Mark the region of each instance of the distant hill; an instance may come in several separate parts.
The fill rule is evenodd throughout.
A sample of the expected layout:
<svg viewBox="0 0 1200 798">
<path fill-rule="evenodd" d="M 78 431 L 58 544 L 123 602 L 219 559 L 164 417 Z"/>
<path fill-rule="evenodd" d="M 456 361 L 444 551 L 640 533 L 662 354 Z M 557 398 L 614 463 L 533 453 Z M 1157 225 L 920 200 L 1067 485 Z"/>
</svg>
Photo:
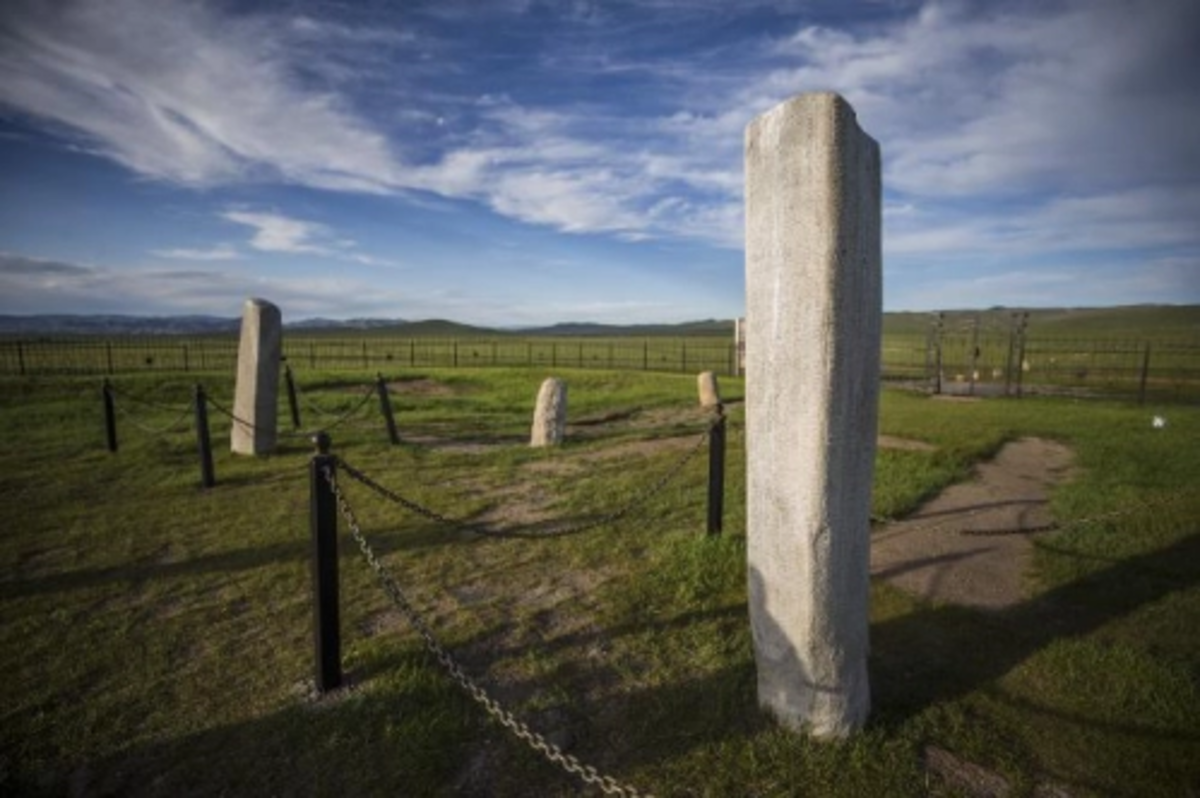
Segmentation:
<svg viewBox="0 0 1200 798">
<path fill-rule="evenodd" d="M 204 334 L 237 333 L 240 328 L 240 319 L 198 315 L 156 317 L 120 315 L 62 315 L 32 315 L 28 316 L 0 315 L 0 333 L 14 335 L 134 335 Z"/>
<path fill-rule="evenodd" d="M 612 325 L 596 323 L 562 323 L 547 327 L 519 329 L 515 331 L 523 335 L 572 337 L 577 336 L 612 337 L 695 336 L 733 336 L 733 320 L 717 321 L 712 319 L 675 324 Z"/>
<path fill-rule="evenodd" d="M 943 312 L 943 323 L 948 330 L 970 328 L 977 316 L 985 329 L 1007 329 L 1016 313 L 1029 313 L 1028 330 L 1032 336 L 1150 340 L 1183 339 L 1200 340 L 1200 305 L 1140 305 L 1108 308 L 1044 308 L 1027 310 L 998 307 L 981 310 L 960 309 Z M 331 335 L 363 334 L 437 338 L 554 337 L 673 337 L 696 336 L 733 337 L 733 321 L 708 319 L 677 324 L 614 325 L 588 322 L 566 322 L 544 327 L 497 329 L 467 325 L 444 319 L 415 320 L 367 318 L 340 320 L 312 318 L 286 324 L 284 329 L 306 335 Z M 0 315 L 0 334 L 15 336 L 89 335 L 102 336 L 237 334 L 241 319 L 199 315 L 161 317 L 122 315 Z M 937 314 L 925 312 L 888 312 L 883 317 L 884 335 L 925 335 Z"/>
<path fill-rule="evenodd" d="M 942 323 L 946 329 L 965 329 L 978 317 L 982 328 L 1007 328 L 1012 322 L 1014 313 L 1028 314 L 1028 332 L 1039 337 L 1127 339 L 1132 340 L 1200 339 L 1200 305 L 1137 305 L 1105 308 L 1051 308 L 1025 309 L 996 307 L 985 310 L 953 310 L 942 313 Z M 884 335 L 925 335 L 937 314 L 928 312 L 896 312 L 883 314 Z"/>
</svg>

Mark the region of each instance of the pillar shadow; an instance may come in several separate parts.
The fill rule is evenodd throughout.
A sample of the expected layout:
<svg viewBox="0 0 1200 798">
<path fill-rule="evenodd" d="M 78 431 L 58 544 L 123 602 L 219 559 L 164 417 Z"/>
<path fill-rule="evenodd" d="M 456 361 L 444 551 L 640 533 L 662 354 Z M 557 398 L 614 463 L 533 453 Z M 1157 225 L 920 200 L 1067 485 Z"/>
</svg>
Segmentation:
<svg viewBox="0 0 1200 798">
<path fill-rule="evenodd" d="M 953 606 L 935 606 L 873 625 L 871 632 L 872 649 L 871 670 L 874 702 L 884 722 L 900 722 L 936 703 L 953 700 L 992 683 L 1053 642 L 1086 635 L 1149 604 L 1200 583 L 1200 533 L 1194 533 L 1163 549 L 1114 562 L 1111 566 L 1054 589 L 1008 610 L 985 611 Z"/>
</svg>

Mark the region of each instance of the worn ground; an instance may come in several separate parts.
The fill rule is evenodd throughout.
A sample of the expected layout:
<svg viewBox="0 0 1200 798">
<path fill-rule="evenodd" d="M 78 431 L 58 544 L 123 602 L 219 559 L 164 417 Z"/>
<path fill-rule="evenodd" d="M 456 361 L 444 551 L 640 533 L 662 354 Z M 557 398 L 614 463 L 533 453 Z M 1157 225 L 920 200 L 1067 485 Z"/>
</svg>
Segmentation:
<svg viewBox="0 0 1200 798">
<path fill-rule="evenodd" d="M 993 610 L 1014 606 L 1027 597 L 1025 578 L 1032 550 L 1031 536 L 1045 530 L 1051 520 L 1047 510 L 1048 494 L 1052 486 L 1070 475 L 1071 450 L 1052 440 L 1025 438 L 1006 444 L 993 460 L 975 466 L 971 479 L 951 486 L 907 518 L 877 530 L 872 537 L 871 573 L 929 601 Z"/>
</svg>

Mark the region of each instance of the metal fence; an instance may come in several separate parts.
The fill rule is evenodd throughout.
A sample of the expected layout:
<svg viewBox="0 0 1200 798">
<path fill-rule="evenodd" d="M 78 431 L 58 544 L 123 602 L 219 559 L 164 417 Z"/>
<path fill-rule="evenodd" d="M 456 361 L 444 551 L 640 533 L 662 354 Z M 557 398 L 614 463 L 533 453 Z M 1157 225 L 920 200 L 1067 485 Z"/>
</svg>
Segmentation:
<svg viewBox="0 0 1200 798">
<path fill-rule="evenodd" d="M 945 394 L 1020 396 L 1033 393 L 1066 393 L 1168 401 L 1200 401 L 1200 342 L 1054 338 L 1031 335 L 1019 318 L 1011 323 L 961 321 L 954 325 L 933 324 L 925 335 L 888 335 L 882 342 L 882 378 Z M 733 341 L 725 338 L 463 338 L 449 339 L 363 335 L 358 337 L 284 336 L 284 360 L 307 370 L 386 370 L 399 367 L 480 367 L 493 366 L 608 369 L 690 373 L 710 370 L 722 374 L 738 373 L 738 351 Z M 239 341 L 231 336 L 197 338 L 161 337 L 66 337 L 0 340 L 0 375 L 111 375 L 146 371 L 185 372 L 234 371 Z"/>
<path fill-rule="evenodd" d="M 585 368 L 679 372 L 713 371 L 730 374 L 735 365 L 733 344 L 725 338 L 585 338 L 563 339 L 531 338 L 450 339 L 365 336 L 351 338 L 284 336 L 283 355 L 286 362 L 313 370 L 372 370 L 399 367 L 543 366 L 551 368 Z M 228 371 L 236 367 L 238 341 L 234 336 L 190 339 L 163 337 L 66 338 L 0 339 L 0 375 L 66 374 L 101 375 L 147 371 Z"/>
</svg>

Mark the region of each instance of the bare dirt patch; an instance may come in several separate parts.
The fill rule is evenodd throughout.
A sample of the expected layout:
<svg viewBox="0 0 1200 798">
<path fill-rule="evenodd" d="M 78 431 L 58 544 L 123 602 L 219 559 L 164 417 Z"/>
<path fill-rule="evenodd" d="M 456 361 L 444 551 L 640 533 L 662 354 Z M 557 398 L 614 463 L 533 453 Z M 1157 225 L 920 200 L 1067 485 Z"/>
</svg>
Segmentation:
<svg viewBox="0 0 1200 798">
<path fill-rule="evenodd" d="M 388 392 L 394 394 L 402 394 L 426 396 L 449 396 L 454 394 L 455 390 L 447 384 L 428 378 L 417 378 L 413 379 L 392 381 L 387 383 Z"/>
<path fill-rule="evenodd" d="M 976 465 L 970 480 L 951 486 L 906 519 L 888 525 L 872 535 L 871 573 L 927 600 L 988 609 L 1004 609 L 1025 599 L 1025 577 L 1032 549 L 1031 535 L 1051 521 L 1046 505 L 1050 488 L 1069 477 L 1072 455 L 1067 446 L 1039 438 L 1025 438 L 1006 444 L 993 460 Z M 1005 534 L 963 534 L 973 532 L 1001 532 Z"/>
</svg>

